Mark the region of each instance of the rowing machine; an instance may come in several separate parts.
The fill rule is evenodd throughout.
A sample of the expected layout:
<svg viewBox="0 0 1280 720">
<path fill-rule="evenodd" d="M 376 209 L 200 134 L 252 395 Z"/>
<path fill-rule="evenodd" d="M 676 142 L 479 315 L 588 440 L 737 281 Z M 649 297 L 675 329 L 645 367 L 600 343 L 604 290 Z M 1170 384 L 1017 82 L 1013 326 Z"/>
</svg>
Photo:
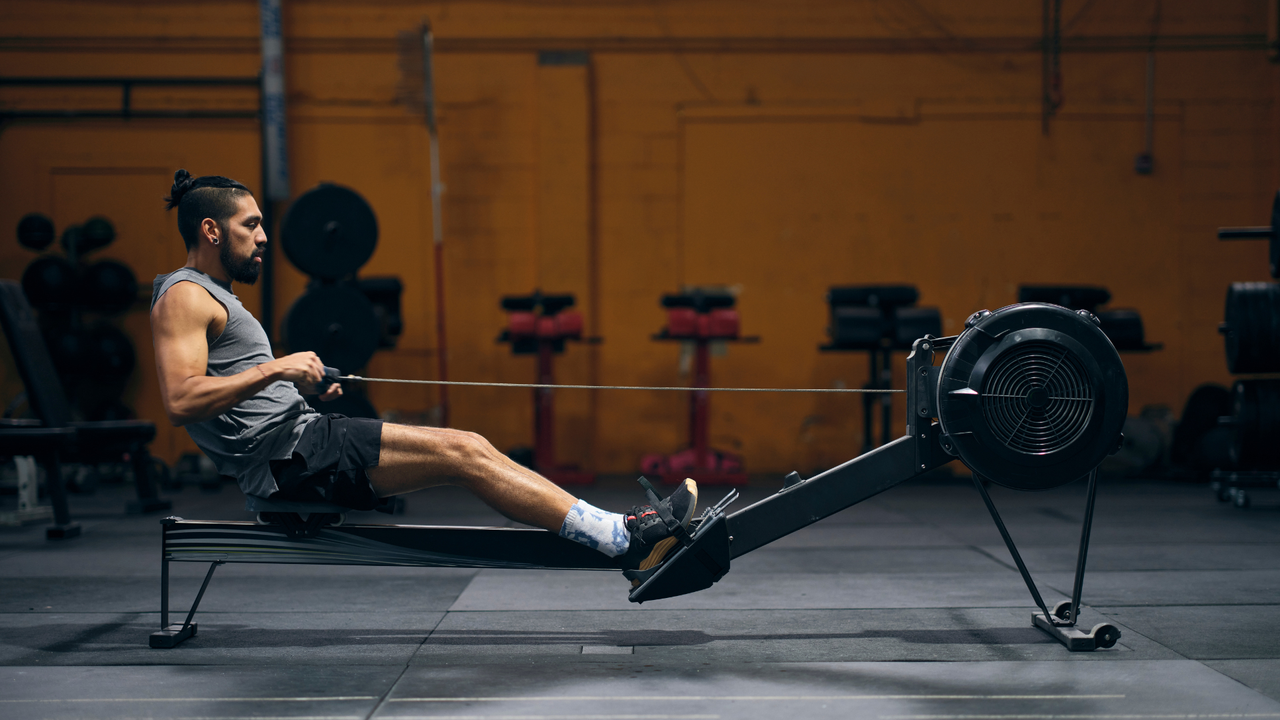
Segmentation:
<svg viewBox="0 0 1280 720">
<path fill-rule="evenodd" d="M 726 511 L 736 492 L 702 513 L 671 559 L 646 577 L 628 596 L 638 603 L 707 589 L 727 573 L 733 559 L 958 458 L 973 470 L 975 483 L 1039 610 L 1032 622 L 1073 651 L 1112 647 L 1120 631 L 1103 623 L 1087 634 L 1076 628 L 1095 500 L 1098 462 L 1119 447 L 1128 401 L 1127 381 L 1120 358 L 1092 315 L 1046 304 L 1028 303 L 972 315 L 960 336 L 917 339 L 907 360 L 907 435 L 807 480 L 792 472 L 776 494 L 727 516 Z M 163 530 L 161 631 L 151 635 L 151 647 L 172 648 L 195 634 L 194 613 L 216 567 L 225 563 L 278 563 L 450 567 L 618 570 L 615 560 L 542 530 L 391 525 L 343 525 L 344 508 L 325 504 L 278 503 L 249 496 L 247 505 L 265 524 L 164 519 Z M 1015 490 L 1045 490 L 1088 476 L 1088 494 L 1072 599 L 1048 609 L 984 485 L 983 478 Z M 168 624 L 168 562 L 210 562 L 206 578 L 183 624 Z"/>
</svg>

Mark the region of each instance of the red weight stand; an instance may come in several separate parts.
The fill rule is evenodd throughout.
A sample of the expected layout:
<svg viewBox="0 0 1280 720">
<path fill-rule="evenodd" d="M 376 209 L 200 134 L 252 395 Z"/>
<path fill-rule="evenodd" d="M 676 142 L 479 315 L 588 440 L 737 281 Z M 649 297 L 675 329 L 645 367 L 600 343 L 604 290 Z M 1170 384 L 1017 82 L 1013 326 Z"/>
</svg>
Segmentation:
<svg viewBox="0 0 1280 720">
<path fill-rule="evenodd" d="M 583 318 L 578 312 L 563 310 L 574 303 L 573 296 L 546 296 L 536 293 L 528 297 L 504 298 L 502 306 L 510 312 L 508 327 L 499 338 L 499 342 L 510 342 L 515 355 L 537 354 L 537 385 L 555 384 L 554 357 L 563 352 L 566 340 L 582 340 Z M 576 465 L 562 465 L 557 462 L 555 436 L 554 388 L 534 388 L 534 432 L 533 469 L 559 486 L 594 484 L 595 474 L 579 469 Z M 535 314 L 534 309 L 540 309 L 542 314 Z"/>
<path fill-rule="evenodd" d="M 693 388 L 689 403 L 689 446 L 671 455 L 652 453 L 641 457 L 641 471 L 647 475 L 658 475 L 665 484 L 676 484 L 688 476 L 703 485 L 743 485 L 747 483 L 747 475 L 743 470 L 743 461 L 740 455 L 717 450 L 710 446 L 710 393 L 699 388 L 711 388 L 710 346 L 713 341 L 736 342 L 756 342 L 759 338 L 739 336 L 740 317 L 732 307 L 735 298 L 725 295 L 707 296 L 696 294 L 665 297 L 662 303 L 668 307 L 668 326 L 654 340 L 692 342 L 695 350 Z"/>
</svg>

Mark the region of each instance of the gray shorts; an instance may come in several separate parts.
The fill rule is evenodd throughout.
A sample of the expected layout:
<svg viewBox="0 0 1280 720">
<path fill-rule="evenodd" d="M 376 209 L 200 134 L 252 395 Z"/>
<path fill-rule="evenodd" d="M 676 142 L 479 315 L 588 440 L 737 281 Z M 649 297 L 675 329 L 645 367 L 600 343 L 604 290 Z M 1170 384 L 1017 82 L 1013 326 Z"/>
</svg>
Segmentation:
<svg viewBox="0 0 1280 720">
<path fill-rule="evenodd" d="M 269 499 L 298 502 L 325 502 L 359 510 L 371 510 L 378 504 L 379 499 L 371 484 L 367 470 L 378 465 L 383 421 L 369 418 L 351 418 L 334 413 L 315 418 L 305 427 L 290 459 L 272 461 L 269 466 L 279 488 Z"/>
</svg>

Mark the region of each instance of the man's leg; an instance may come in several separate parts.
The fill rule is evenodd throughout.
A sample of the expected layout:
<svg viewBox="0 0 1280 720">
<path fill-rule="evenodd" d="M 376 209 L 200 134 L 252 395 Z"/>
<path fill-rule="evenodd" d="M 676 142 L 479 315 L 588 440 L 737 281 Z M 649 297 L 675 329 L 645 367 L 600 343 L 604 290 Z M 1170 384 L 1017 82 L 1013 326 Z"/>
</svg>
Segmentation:
<svg viewBox="0 0 1280 720">
<path fill-rule="evenodd" d="M 668 522 L 687 528 L 697 505 L 697 488 L 693 480 L 686 480 L 667 498 L 634 508 L 627 514 L 609 513 L 578 499 L 533 471 L 513 462 L 478 434 L 448 429 L 382 424 L 378 465 L 368 470 L 370 483 L 379 496 L 397 495 L 443 484 L 466 487 L 485 503 L 512 520 L 542 528 L 617 558 L 635 587 L 661 564 L 675 547 L 676 541 Z"/>
<path fill-rule="evenodd" d="M 558 533 L 576 498 L 531 470 L 513 462 L 478 434 L 449 429 L 407 426 L 383 423 L 378 466 L 368 471 L 369 479 L 379 496 L 397 495 L 443 484 L 465 487 L 488 505 L 510 519 Z"/>
</svg>

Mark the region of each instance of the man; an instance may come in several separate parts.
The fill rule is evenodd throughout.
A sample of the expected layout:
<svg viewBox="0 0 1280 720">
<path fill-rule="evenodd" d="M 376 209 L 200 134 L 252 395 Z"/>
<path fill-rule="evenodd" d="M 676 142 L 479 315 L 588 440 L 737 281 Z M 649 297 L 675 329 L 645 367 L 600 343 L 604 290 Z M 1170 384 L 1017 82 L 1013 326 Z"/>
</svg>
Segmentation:
<svg viewBox="0 0 1280 720">
<path fill-rule="evenodd" d="M 192 177 L 185 169 L 177 171 L 166 208 L 177 208 L 178 227 L 188 252 L 187 265 L 154 281 L 151 321 L 161 394 L 169 419 L 176 426 L 183 426 L 222 474 L 234 476 L 245 493 L 271 499 L 330 502 L 355 509 L 370 509 L 381 498 L 443 484 L 462 485 L 507 518 L 545 529 L 615 557 L 634 586 L 654 571 L 675 547 L 674 524 L 687 527 L 696 508 L 697 486 L 688 479 L 668 498 L 618 515 L 595 508 L 530 470 L 511 461 L 478 434 L 448 429 L 407 426 L 316 412 L 301 395 L 319 392 L 321 402 L 341 395 L 340 385 L 321 386 L 325 368 L 317 354 L 307 351 L 274 359 L 265 331 L 232 293 L 232 282 L 255 283 L 267 241 L 260 211 L 251 192 L 242 184 L 221 176 Z"/>
</svg>

